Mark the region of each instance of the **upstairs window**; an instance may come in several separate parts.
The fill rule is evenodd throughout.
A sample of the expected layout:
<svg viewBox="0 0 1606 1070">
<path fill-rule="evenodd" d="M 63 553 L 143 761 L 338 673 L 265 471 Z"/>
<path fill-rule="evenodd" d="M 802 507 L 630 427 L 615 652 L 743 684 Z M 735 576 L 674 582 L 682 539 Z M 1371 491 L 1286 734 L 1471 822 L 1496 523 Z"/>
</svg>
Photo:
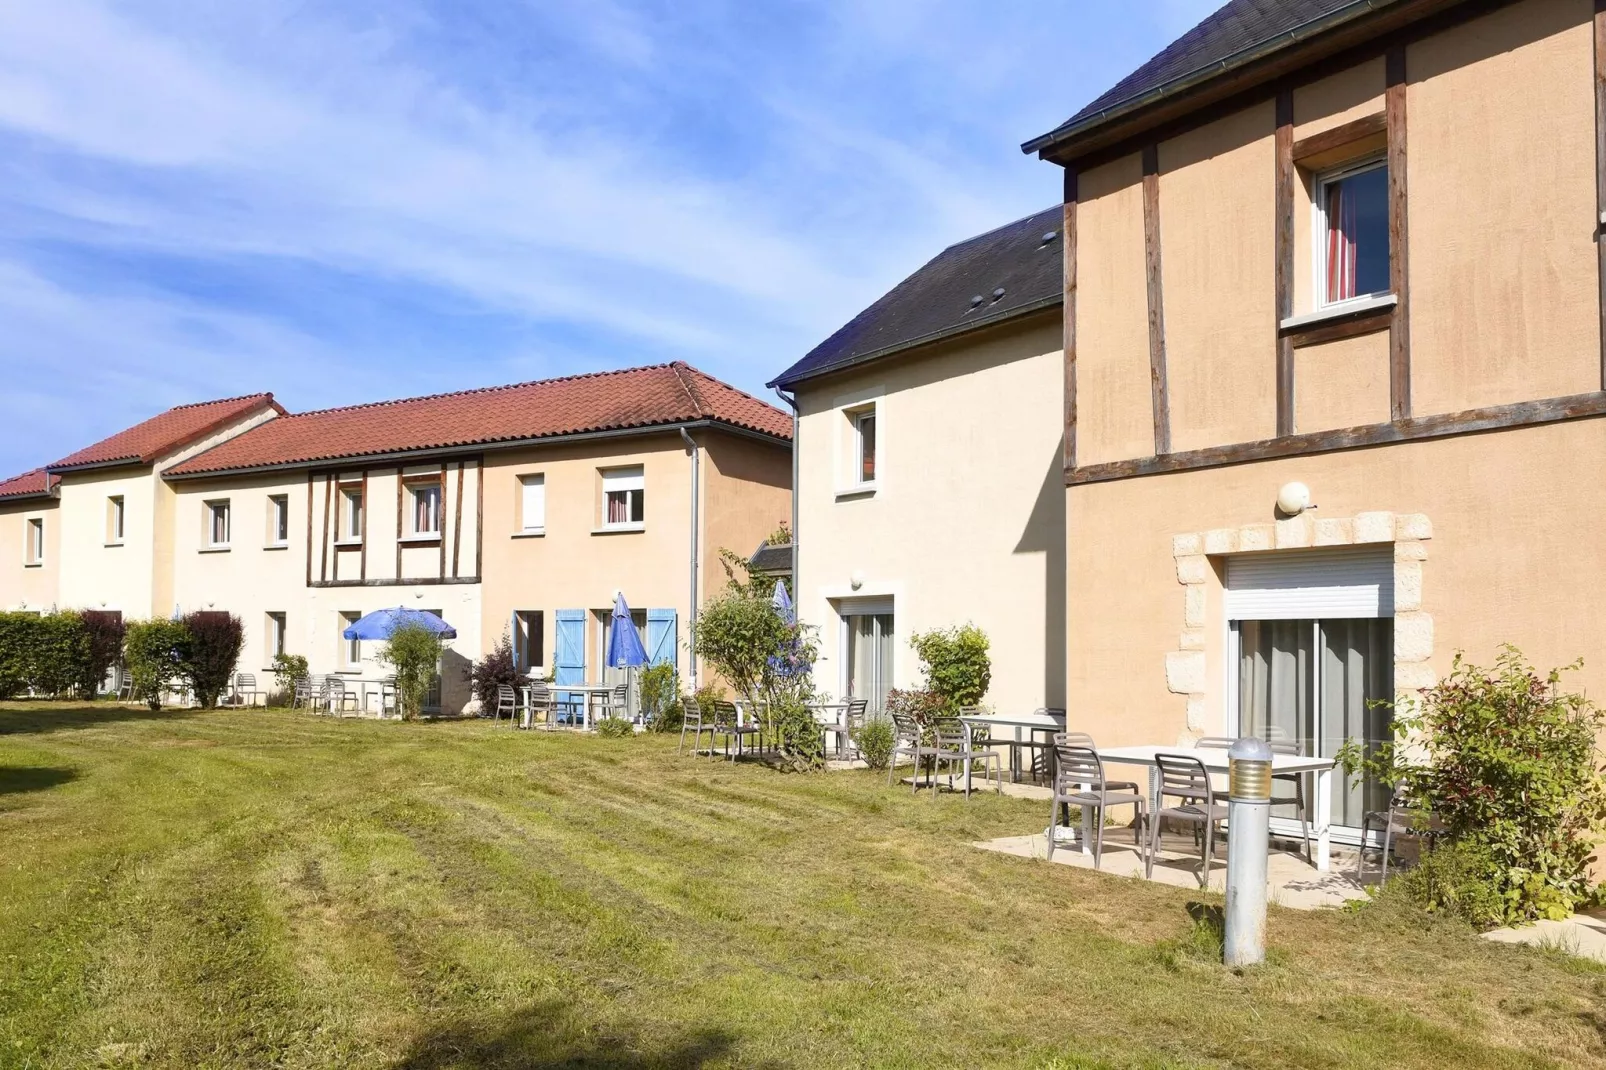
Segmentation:
<svg viewBox="0 0 1606 1070">
<path fill-rule="evenodd" d="M 43 564 L 45 552 L 44 529 L 44 518 L 32 518 L 27 521 L 25 548 L 25 564 L 32 566 Z"/>
<path fill-rule="evenodd" d="M 520 477 L 520 505 L 521 513 L 520 526 L 523 533 L 543 533 L 545 525 L 545 493 L 544 474 L 533 474 Z"/>
<path fill-rule="evenodd" d="M 1318 291 L 1325 306 L 1389 293 L 1390 287 L 1390 246 L 1388 216 L 1388 174 L 1385 160 L 1376 159 L 1318 177 L 1316 206 L 1317 218 Z"/>
<path fill-rule="evenodd" d="M 876 480 L 876 414 L 873 408 L 868 411 L 856 415 L 854 419 L 855 467 L 856 481 L 860 484 L 873 484 Z"/>
<path fill-rule="evenodd" d="M 604 471 L 602 475 L 604 498 L 604 528 L 621 528 L 638 527 L 644 524 L 644 469 L 640 466 Z"/>
<path fill-rule="evenodd" d="M 363 519 L 363 492 L 360 484 L 341 488 L 341 514 L 337 534 L 337 541 L 348 542 L 361 542 L 364 528 Z"/>
<path fill-rule="evenodd" d="M 287 495 L 275 495 L 268 498 L 268 522 L 267 541 L 269 545 L 280 546 L 288 543 L 289 533 L 289 501 Z"/>
<path fill-rule="evenodd" d="M 119 495 L 107 497 L 107 525 L 106 540 L 109 545 L 120 545 L 124 540 L 124 496 Z"/>
<path fill-rule="evenodd" d="M 209 548 L 224 548 L 230 544 L 230 504 L 228 500 L 218 500 L 205 503 L 207 523 L 207 543 Z"/>
<path fill-rule="evenodd" d="M 440 482 L 413 484 L 409 489 L 412 501 L 412 534 L 416 536 L 438 536 L 441 532 L 441 516 L 442 488 Z"/>
</svg>

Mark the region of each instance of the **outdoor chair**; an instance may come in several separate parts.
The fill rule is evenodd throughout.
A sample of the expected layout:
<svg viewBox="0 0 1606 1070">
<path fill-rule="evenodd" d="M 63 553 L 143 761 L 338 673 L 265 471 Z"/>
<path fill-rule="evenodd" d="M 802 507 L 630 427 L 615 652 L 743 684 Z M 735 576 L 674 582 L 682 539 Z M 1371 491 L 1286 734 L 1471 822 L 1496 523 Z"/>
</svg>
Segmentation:
<svg viewBox="0 0 1606 1070">
<path fill-rule="evenodd" d="M 358 712 L 357 695 L 347 689 L 345 681 L 340 676 L 326 676 L 323 683 L 322 706 L 328 712 L 335 715 L 343 715 L 348 708 L 353 712 Z"/>
<path fill-rule="evenodd" d="M 1305 849 L 1305 858 L 1314 864 L 1311 839 L 1308 797 L 1305 787 L 1306 774 L 1290 773 L 1272 773 L 1272 789 L 1271 808 L 1293 806 L 1301 824 Z M 1229 749 L 1238 740 L 1228 737 L 1214 737 L 1206 736 L 1197 741 L 1196 748 Z M 1300 755 L 1302 750 L 1295 741 L 1277 740 L 1267 743 L 1273 754 Z M 1279 784 L 1291 789 L 1283 794 L 1276 792 Z"/>
<path fill-rule="evenodd" d="M 683 722 L 677 754 L 682 752 L 687 732 L 693 733 L 693 754 L 696 755 L 702 733 L 707 732 L 710 739 L 709 754 L 713 755 L 714 741 L 716 726 L 710 716 L 705 722 L 705 716 L 696 698 L 688 694 L 681 699 L 683 714 Z"/>
<path fill-rule="evenodd" d="M 1134 844 L 1141 851 L 1141 840 L 1148 800 L 1129 782 L 1111 782 L 1106 779 L 1101 759 L 1094 747 L 1077 744 L 1056 744 L 1052 751 L 1054 758 L 1053 794 L 1047 840 L 1047 859 L 1052 861 L 1062 814 L 1067 827 L 1070 823 L 1069 807 L 1076 805 L 1084 811 L 1091 810 L 1094 835 L 1093 854 L 1095 870 L 1101 867 L 1103 830 L 1106 810 L 1110 807 L 1131 805 L 1135 807 Z"/>
<path fill-rule="evenodd" d="M 854 741 L 855 733 L 865 722 L 868 703 L 866 699 L 850 699 L 837 706 L 841 711 L 840 720 L 834 720 L 830 723 L 821 723 L 822 733 L 836 738 L 835 747 L 839 759 L 845 760 L 856 748 Z"/>
<path fill-rule="evenodd" d="M 314 697 L 317 692 L 312 678 L 308 676 L 295 677 L 292 683 L 291 702 L 291 709 L 298 708 L 304 705 L 309 708 L 314 707 Z"/>
<path fill-rule="evenodd" d="M 966 762 L 973 768 L 980 763 L 985 781 L 991 771 L 995 776 L 995 792 L 1001 794 L 1003 780 L 1002 759 L 996 752 L 990 749 L 977 749 L 971 735 L 958 717 L 942 717 L 934 724 L 935 742 L 933 758 L 933 796 L 935 796 L 935 778 L 938 766 L 947 763 L 949 771 L 949 788 L 953 791 L 953 779 L 956 766 L 963 770 Z M 966 777 L 965 795 L 968 800 L 971 789 L 970 778 Z"/>
<path fill-rule="evenodd" d="M 921 762 L 931 749 L 923 744 L 921 728 L 914 721 L 905 715 L 897 712 L 889 712 L 894 728 L 894 746 L 889 759 L 889 770 L 888 785 L 893 784 L 899 755 L 907 755 L 914 763 L 914 789 L 918 792 Z"/>
<path fill-rule="evenodd" d="M 233 696 L 241 705 L 255 706 L 257 698 L 263 698 L 266 705 L 266 695 L 258 689 L 254 674 L 248 673 L 240 673 L 235 676 Z"/>
<path fill-rule="evenodd" d="M 131 674 L 119 670 L 120 681 L 117 690 L 117 701 L 133 701 L 133 679 Z"/>
<path fill-rule="evenodd" d="M 1010 744 L 1018 749 L 1028 749 L 1030 753 L 1030 775 L 1034 781 L 1051 779 L 1053 774 L 1052 765 L 1054 743 L 1053 738 L 1056 733 L 1046 728 L 1031 728 L 1028 740 L 1010 741 Z M 1065 717 L 1067 711 L 1061 708 L 1039 707 L 1032 712 L 1037 715 Z"/>
<path fill-rule="evenodd" d="M 545 684 L 538 683 L 531 686 L 527 702 L 525 727 L 534 727 L 537 722 L 543 722 L 547 728 L 552 727 L 552 719 L 555 708 L 555 696 Z"/>
<path fill-rule="evenodd" d="M 718 733 L 726 737 L 726 755 L 733 762 L 743 753 L 744 739 L 750 736 L 759 737 L 763 729 L 757 724 L 741 724 L 738 710 L 735 704 L 727 700 L 719 700 L 714 703 L 715 711 L 715 725 Z M 730 742 L 734 738 L 737 747 L 733 754 L 730 750 Z"/>
<path fill-rule="evenodd" d="M 1056 749 L 1063 747 L 1080 747 L 1097 751 L 1097 746 L 1093 736 L 1087 733 L 1078 731 L 1069 731 L 1054 734 L 1052 738 Z M 1106 781 L 1106 786 L 1113 790 L 1135 792 L 1142 790 L 1137 781 Z"/>
<path fill-rule="evenodd" d="M 512 686 L 500 683 L 497 687 L 497 699 L 493 711 L 493 723 L 499 722 L 502 714 L 506 714 L 510 722 L 510 726 L 514 724 L 516 717 L 516 693 Z"/>
<path fill-rule="evenodd" d="M 1375 828 L 1381 835 L 1381 883 L 1387 883 L 1390 852 L 1399 837 L 1415 837 L 1430 849 L 1443 828 L 1432 813 L 1424 814 L 1404 788 L 1398 788 L 1392 793 L 1386 810 L 1365 812 L 1362 819 L 1360 848 L 1357 852 L 1356 882 L 1361 883 L 1368 833 Z"/>
<path fill-rule="evenodd" d="M 1209 867 L 1214 855 L 1216 826 L 1227 818 L 1227 807 L 1216 802 L 1216 794 L 1203 762 L 1196 757 L 1177 754 L 1157 754 L 1156 758 L 1158 785 L 1157 799 L 1162 805 L 1167 797 L 1179 799 L 1178 805 L 1157 807 L 1149 818 L 1150 836 L 1145 868 L 1146 878 L 1152 878 L 1153 865 L 1159 849 L 1164 818 L 1169 818 L 1196 826 L 1196 842 L 1203 843 L 1198 878 L 1201 889 L 1208 885 Z"/>
</svg>

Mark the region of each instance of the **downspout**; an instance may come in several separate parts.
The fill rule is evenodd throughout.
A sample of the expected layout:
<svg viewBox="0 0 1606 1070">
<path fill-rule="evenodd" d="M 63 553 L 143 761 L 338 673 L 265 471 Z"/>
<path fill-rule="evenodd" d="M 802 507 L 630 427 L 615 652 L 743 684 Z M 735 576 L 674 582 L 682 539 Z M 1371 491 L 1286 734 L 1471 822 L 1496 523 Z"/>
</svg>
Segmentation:
<svg viewBox="0 0 1606 1070">
<path fill-rule="evenodd" d="M 691 488 L 689 574 L 690 593 L 688 626 L 689 674 L 690 690 L 696 691 L 698 678 L 695 638 L 699 604 L 699 565 L 700 450 L 685 426 L 680 426 L 679 433 L 686 445 L 691 461 Z"/>
<path fill-rule="evenodd" d="M 792 410 L 792 443 L 791 524 L 792 554 L 792 582 L 791 586 L 794 605 L 798 602 L 800 587 L 798 582 L 799 570 L 799 474 L 800 470 L 799 453 L 799 438 L 800 426 L 799 409 L 795 396 L 788 397 L 780 387 L 773 387 L 774 391 Z"/>
</svg>

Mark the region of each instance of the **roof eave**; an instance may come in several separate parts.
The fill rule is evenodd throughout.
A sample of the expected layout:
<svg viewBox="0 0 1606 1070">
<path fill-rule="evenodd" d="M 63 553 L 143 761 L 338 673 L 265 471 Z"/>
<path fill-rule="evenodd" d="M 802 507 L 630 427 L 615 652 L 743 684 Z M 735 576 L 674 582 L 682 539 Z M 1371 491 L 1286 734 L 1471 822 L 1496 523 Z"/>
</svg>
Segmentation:
<svg viewBox="0 0 1606 1070">
<path fill-rule="evenodd" d="M 1021 144 L 1021 151 L 1061 165 L 1116 143 L 1181 114 L 1286 74 L 1290 70 L 1355 46 L 1413 20 L 1466 0 L 1355 0 L 1345 6 L 1211 64 L 1189 72 L 1074 123 L 1068 124 Z"/>
<path fill-rule="evenodd" d="M 837 361 L 797 376 L 782 375 L 766 384 L 771 389 L 789 390 L 802 383 L 901 354 L 914 349 L 946 341 L 1013 321 L 1063 304 L 1063 294 L 1055 294 L 994 316 L 947 328 L 876 350 Z"/>
<path fill-rule="evenodd" d="M 336 468 L 346 465 L 392 464 L 427 457 L 433 458 L 474 454 L 526 447 L 669 432 L 683 427 L 689 430 L 714 429 L 771 443 L 789 445 L 791 438 L 715 418 L 695 418 L 655 423 L 634 427 L 514 439 L 463 443 L 404 450 L 355 454 L 188 472 L 165 471 L 162 478 L 173 482 L 252 475 L 283 471 Z"/>
</svg>

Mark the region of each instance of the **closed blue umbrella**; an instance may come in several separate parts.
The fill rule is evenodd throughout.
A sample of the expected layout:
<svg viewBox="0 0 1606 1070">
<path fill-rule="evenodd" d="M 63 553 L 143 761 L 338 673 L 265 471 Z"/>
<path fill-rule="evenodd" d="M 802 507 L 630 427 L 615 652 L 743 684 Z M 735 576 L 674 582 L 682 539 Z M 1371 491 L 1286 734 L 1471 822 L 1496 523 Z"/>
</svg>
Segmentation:
<svg viewBox="0 0 1606 1070">
<path fill-rule="evenodd" d="M 346 640 L 388 640 L 395 630 L 405 624 L 418 625 L 446 639 L 454 639 L 457 635 L 456 630 L 440 617 L 427 611 L 400 607 L 379 610 L 363 616 L 341 633 Z"/>
<path fill-rule="evenodd" d="M 787 624 L 796 624 L 794 607 L 783 581 L 777 579 L 771 601 L 776 611 Z"/>
<path fill-rule="evenodd" d="M 630 610 L 621 593 L 617 595 L 612 615 L 606 654 L 607 665 L 614 668 L 624 668 L 643 665 L 649 661 L 640 637 L 631 618 Z"/>
</svg>

